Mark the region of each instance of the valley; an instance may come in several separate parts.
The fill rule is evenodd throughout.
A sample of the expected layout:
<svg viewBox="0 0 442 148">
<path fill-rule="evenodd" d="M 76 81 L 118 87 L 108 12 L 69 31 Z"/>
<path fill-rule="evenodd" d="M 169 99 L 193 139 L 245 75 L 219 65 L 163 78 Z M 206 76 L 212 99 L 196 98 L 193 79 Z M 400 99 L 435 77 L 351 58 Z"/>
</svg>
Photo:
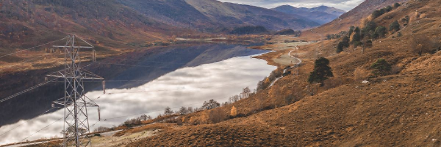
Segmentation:
<svg viewBox="0 0 442 148">
<path fill-rule="evenodd" d="M 62 68 L 63 53 L 44 51 L 47 45 L 24 52 L 18 49 L 31 47 L 36 40 L 50 41 L 59 38 L 67 31 L 80 29 L 79 34 L 96 47 L 99 59 L 94 63 L 91 51 L 82 52 L 84 65 L 90 65 L 86 69 L 105 78 L 106 84 L 105 94 L 101 82 L 86 85 L 87 95 L 101 105 L 101 111 L 90 110 L 91 132 L 81 135 L 92 139 L 92 146 L 123 147 L 230 147 L 234 146 L 299 147 L 403 147 L 441 147 L 441 15 L 440 0 L 366 0 L 348 12 L 325 6 L 302 8 L 284 5 L 271 9 L 248 5 L 207 0 L 150 1 L 134 0 L 56 2 L 43 0 L 31 4 L 26 1 L 7 1 L 9 5 L 19 6 L 20 11 L 10 9 L 4 20 L 0 25 L 13 25 L 33 26 L 21 31 L 14 30 L 8 38 L 1 38 L 0 53 L 21 52 L 0 60 L 0 98 L 4 98 L 20 90 L 44 82 L 41 76 Z M 6 137 L 0 140 L 1 146 L 60 146 L 63 142 L 61 137 L 63 109 L 52 110 L 50 102 L 61 97 L 62 87 L 56 84 L 50 84 L 31 93 L 0 103 L 0 119 L 0 135 Z M 68 9 L 87 9 L 86 5 L 92 3 L 105 9 L 112 8 L 118 12 L 92 12 L 94 17 L 80 13 L 74 15 Z M 30 4 L 34 15 L 58 18 L 53 24 L 44 25 L 33 22 L 39 20 L 22 13 Z M 88 24 L 91 20 L 96 22 L 107 21 L 100 26 Z M 47 30 L 47 35 L 34 32 L 40 29 Z M 34 21 L 19 21 L 29 19 Z"/>
</svg>

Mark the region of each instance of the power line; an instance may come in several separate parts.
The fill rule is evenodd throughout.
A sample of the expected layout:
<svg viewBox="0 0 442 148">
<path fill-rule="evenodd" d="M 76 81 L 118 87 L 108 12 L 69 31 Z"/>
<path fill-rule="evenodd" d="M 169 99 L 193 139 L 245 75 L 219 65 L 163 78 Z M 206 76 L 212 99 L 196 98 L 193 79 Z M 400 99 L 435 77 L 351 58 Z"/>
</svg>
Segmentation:
<svg viewBox="0 0 442 148">
<path fill-rule="evenodd" d="M 7 133 L 13 130 L 14 130 L 19 127 L 23 125 L 18 125 L 13 128 L 1 134 L 0 133 L 0 137 L 2 137 Z M 39 116 L 43 115 L 47 113 L 51 110 L 55 108 L 50 108 L 50 109 L 39 115 Z"/>
<path fill-rule="evenodd" d="M 50 44 L 51 43 L 52 43 L 63 40 L 67 38 L 67 36 L 61 39 L 49 42 L 39 45 L 25 49 L 20 50 L 12 53 L 0 56 L 0 58 L 1 58 L 12 55 L 25 51 L 33 49 L 39 47 Z"/>
<path fill-rule="evenodd" d="M 49 80 L 38 84 L 29 88 L 23 90 L 19 92 L 9 96 L 0 100 L 0 103 L 4 102 L 11 99 L 28 92 L 38 88 L 47 84 L 51 82 L 56 82 L 55 80 L 59 79 L 58 78 L 54 78 L 54 79 Z M 95 63 L 91 63 L 87 65 L 81 68 L 85 68 Z M 63 70 L 65 70 L 64 68 Z"/>
</svg>

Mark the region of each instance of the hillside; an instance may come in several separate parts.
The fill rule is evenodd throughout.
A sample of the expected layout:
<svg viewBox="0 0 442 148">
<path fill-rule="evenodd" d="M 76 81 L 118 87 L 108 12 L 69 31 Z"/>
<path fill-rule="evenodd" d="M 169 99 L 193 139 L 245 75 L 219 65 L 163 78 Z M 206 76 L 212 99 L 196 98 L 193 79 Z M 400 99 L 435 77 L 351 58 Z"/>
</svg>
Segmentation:
<svg viewBox="0 0 442 148">
<path fill-rule="evenodd" d="M 345 13 L 345 11 L 336 8 L 324 6 L 322 6 L 311 8 L 300 7 L 300 8 L 295 7 L 288 5 L 284 5 L 271 9 L 281 12 L 294 15 L 298 15 L 309 19 L 318 23 L 322 25 L 323 24 L 330 22 L 335 19 L 339 17 L 341 15 Z"/>
<path fill-rule="evenodd" d="M 290 15 L 267 9 L 253 6 L 228 3 L 224 3 L 214 0 L 164 0 L 166 1 L 154 0 L 147 1 L 141 0 L 119 0 L 117 1 L 155 20 L 174 26 L 195 29 L 206 32 L 218 32 L 223 31 L 222 28 L 231 28 L 248 25 L 263 26 L 271 30 L 277 30 L 289 28 L 298 29 L 313 27 L 318 25 L 317 23 L 296 15 Z"/>
<path fill-rule="evenodd" d="M 171 30 L 179 30 L 177 28 L 155 21 L 136 12 L 113 1 L 102 0 L 92 1 L 83 0 L 73 1 L 63 1 L 41 0 L 34 1 L 18 0 L 4 0 L 2 4 L 0 16 L 1 21 L 0 28 L 2 33 L 1 42 L 6 43 L 11 47 L 10 43 L 14 43 L 26 46 L 33 45 L 57 38 L 61 37 L 68 33 L 75 33 L 81 36 L 87 36 L 93 44 L 95 41 L 107 43 L 106 45 L 116 48 L 119 47 L 118 44 L 125 44 L 129 38 L 134 42 L 143 40 L 151 41 L 164 39 L 171 34 Z M 112 44 L 108 42 L 117 42 Z"/>
<path fill-rule="evenodd" d="M 319 27 L 315 28 L 311 30 L 307 30 L 303 31 L 301 36 L 310 39 L 314 39 L 318 40 L 319 39 L 319 35 L 317 34 L 321 34 L 324 36 L 328 34 L 336 34 L 342 31 L 348 31 L 349 27 L 352 26 L 358 26 L 362 20 L 370 16 L 373 11 L 384 7 L 393 5 L 395 3 L 401 3 L 406 1 L 408 0 L 365 0 L 365 1 L 361 3 L 361 4 L 349 11 L 343 14 L 336 19 Z"/>
<path fill-rule="evenodd" d="M 129 142 L 128 146 L 435 146 L 441 146 L 441 76 L 440 30 L 440 0 L 423 0 L 421 1 L 410 1 L 394 10 L 374 20 L 379 25 L 390 24 L 396 20 L 408 15 L 412 18 L 406 27 L 401 27 L 401 37 L 395 33 L 389 32 L 386 37 L 373 40 L 373 46 L 361 53 L 361 48 L 347 48 L 337 55 L 335 46 L 339 40 L 334 40 L 302 46 L 295 53 L 303 60 L 303 64 L 298 68 L 288 69 L 293 73 L 281 78 L 271 87 L 258 92 L 245 99 L 218 108 L 185 115 L 180 119 L 185 125 L 166 130 L 154 136 L 141 139 L 135 142 Z M 320 46 L 324 47 L 319 50 L 321 56 L 327 57 L 330 61 L 330 65 L 335 76 L 326 81 L 323 87 L 306 83 L 308 75 L 313 68 L 314 52 Z M 394 67 L 388 75 L 375 77 L 371 76 L 371 65 L 380 58 L 384 58 Z M 413 42 L 422 38 L 428 42 L 419 42 L 424 47 L 424 53 L 419 55 Z M 294 47 L 270 53 L 275 56 L 289 53 Z M 230 116 L 234 105 L 237 111 L 236 116 Z M 287 45 L 284 41 L 273 44 Z M 299 69 L 299 75 L 293 75 Z M 360 83 L 366 79 L 369 83 Z M 383 16 L 391 19 L 382 19 Z"/>
</svg>

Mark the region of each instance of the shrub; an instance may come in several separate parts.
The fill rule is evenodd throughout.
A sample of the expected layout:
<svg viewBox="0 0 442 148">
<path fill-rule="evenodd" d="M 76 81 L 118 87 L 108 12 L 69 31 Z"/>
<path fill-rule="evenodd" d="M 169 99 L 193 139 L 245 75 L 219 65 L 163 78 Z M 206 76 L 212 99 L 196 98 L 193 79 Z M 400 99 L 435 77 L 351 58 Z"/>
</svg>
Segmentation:
<svg viewBox="0 0 442 148">
<path fill-rule="evenodd" d="M 375 10 L 372 14 L 372 17 L 373 19 L 378 17 L 382 15 L 384 13 L 383 10 L 383 9 L 379 10 Z"/>
<path fill-rule="evenodd" d="M 232 108 L 230 114 L 231 117 L 236 117 L 237 115 L 237 110 L 235 106 L 232 106 Z"/>
<path fill-rule="evenodd" d="M 400 30 L 400 26 L 397 20 L 393 22 L 389 25 L 389 31 L 391 31 L 395 32 Z"/>
<path fill-rule="evenodd" d="M 391 65 L 384 59 L 378 59 L 376 62 L 371 65 L 372 70 L 373 69 L 372 73 L 376 76 L 382 76 L 386 75 L 390 72 L 391 68 Z"/>
<path fill-rule="evenodd" d="M 352 26 L 349 28 L 349 31 L 348 36 L 350 36 L 353 32 L 355 28 L 356 27 Z"/>
<path fill-rule="evenodd" d="M 389 12 L 393 9 L 392 6 L 388 6 L 384 8 L 385 10 L 385 12 Z"/>
<path fill-rule="evenodd" d="M 227 115 L 222 109 L 218 108 L 216 109 L 214 109 L 210 111 L 209 116 L 209 120 L 213 123 L 218 123 L 225 120 L 226 118 L 227 120 Z"/>
<path fill-rule="evenodd" d="M 373 38 L 380 38 L 385 37 L 386 32 L 387 34 L 386 28 L 382 26 L 378 26 L 375 31 L 373 35 L 374 35 Z"/>
<path fill-rule="evenodd" d="M 396 8 L 400 6 L 400 4 L 399 3 L 395 3 L 394 6 L 394 8 Z"/>
<path fill-rule="evenodd" d="M 339 53 L 343 51 L 344 45 L 343 46 L 344 43 L 343 42 L 339 42 L 337 46 L 336 52 Z"/>
<path fill-rule="evenodd" d="M 362 32 L 362 35 L 360 36 L 367 37 L 371 37 L 372 33 L 371 35 L 371 32 L 374 32 L 377 26 L 375 22 L 373 21 L 368 21 L 365 25 L 361 32 Z"/>
</svg>

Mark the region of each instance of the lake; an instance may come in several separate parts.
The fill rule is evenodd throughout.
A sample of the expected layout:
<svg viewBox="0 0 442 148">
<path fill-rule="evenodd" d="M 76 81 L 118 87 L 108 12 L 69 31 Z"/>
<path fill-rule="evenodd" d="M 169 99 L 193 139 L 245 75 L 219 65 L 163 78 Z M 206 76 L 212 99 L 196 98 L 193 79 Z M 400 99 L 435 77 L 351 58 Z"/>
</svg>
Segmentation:
<svg viewBox="0 0 442 148">
<path fill-rule="evenodd" d="M 256 87 L 257 83 L 277 67 L 268 65 L 266 61 L 251 57 L 267 52 L 262 50 L 249 49 L 241 45 L 214 44 L 210 45 L 203 45 L 179 47 L 166 47 L 154 49 L 144 52 L 141 58 L 126 60 L 123 64 L 111 59 L 99 61 L 98 68 L 90 70 L 106 78 L 106 94 L 103 94 L 100 81 L 94 85 L 86 85 L 92 88 L 85 94 L 99 105 L 101 110 L 101 121 L 98 122 L 98 113 L 96 108 L 88 108 L 91 131 L 100 126 L 109 127 L 119 125 L 128 119 L 134 118 L 144 114 L 154 117 L 163 113 L 165 108 L 169 107 L 176 111 L 181 107 L 201 107 L 204 101 L 213 99 L 220 103 L 228 101 L 229 97 L 239 94 L 243 88 L 248 87 L 253 91 Z M 11 119 L 11 124 L 0 126 L 1 144 L 59 136 L 63 126 L 63 109 L 58 109 L 42 115 L 29 116 L 18 114 L 17 121 Z M 21 102 L 10 101 L 8 104 L 24 106 Z M 63 94 L 62 90 L 57 92 L 59 96 Z M 41 95 L 33 91 L 35 96 Z M 56 96 L 49 100 L 56 100 Z M 32 108 L 26 111 L 32 112 Z"/>
</svg>

